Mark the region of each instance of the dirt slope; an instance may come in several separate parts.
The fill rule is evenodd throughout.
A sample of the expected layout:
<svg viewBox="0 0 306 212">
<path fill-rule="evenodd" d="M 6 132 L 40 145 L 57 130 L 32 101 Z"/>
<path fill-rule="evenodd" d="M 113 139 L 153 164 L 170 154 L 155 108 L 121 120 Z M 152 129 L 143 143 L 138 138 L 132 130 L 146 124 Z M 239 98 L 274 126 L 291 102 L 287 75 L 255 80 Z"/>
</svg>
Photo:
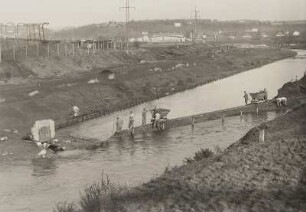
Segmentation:
<svg viewBox="0 0 306 212">
<path fill-rule="evenodd" d="M 294 82 L 289 82 L 285 84 L 282 88 L 278 90 L 278 96 L 281 97 L 289 97 L 305 95 L 306 93 L 306 71 L 305 74 L 302 79 L 299 80 Z"/>
</svg>

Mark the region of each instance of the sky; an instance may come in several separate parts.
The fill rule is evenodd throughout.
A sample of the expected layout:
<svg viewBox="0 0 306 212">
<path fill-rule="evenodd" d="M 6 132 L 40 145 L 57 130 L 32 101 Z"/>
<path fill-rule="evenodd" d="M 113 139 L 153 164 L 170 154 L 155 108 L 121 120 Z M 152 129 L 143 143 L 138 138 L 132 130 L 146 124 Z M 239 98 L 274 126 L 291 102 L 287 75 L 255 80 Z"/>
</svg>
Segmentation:
<svg viewBox="0 0 306 212">
<path fill-rule="evenodd" d="M 130 5 L 136 8 L 131 10 L 131 19 L 137 20 L 160 19 L 188 19 L 192 17 L 192 10 L 197 6 L 200 18 L 205 19 L 232 20 L 248 19 L 257 20 L 306 20 L 306 0 L 130 0 Z M 107 22 L 112 20 L 117 21 L 125 21 L 125 12 L 119 7 L 125 5 L 125 0 L 0 0 L 0 23 L 4 24 L 8 22 L 23 23 L 50 22 L 50 28 L 63 27 L 78 26 L 95 23 Z"/>
</svg>

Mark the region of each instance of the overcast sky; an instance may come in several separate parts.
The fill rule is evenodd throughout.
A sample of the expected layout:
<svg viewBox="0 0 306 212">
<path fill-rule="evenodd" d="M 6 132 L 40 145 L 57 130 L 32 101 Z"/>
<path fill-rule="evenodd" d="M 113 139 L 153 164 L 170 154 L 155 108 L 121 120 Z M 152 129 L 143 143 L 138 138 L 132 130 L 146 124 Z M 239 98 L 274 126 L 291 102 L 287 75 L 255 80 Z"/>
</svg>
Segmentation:
<svg viewBox="0 0 306 212">
<path fill-rule="evenodd" d="M 204 19 L 232 20 L 245 19 L 272 20 L 306 20 L 306 0 L 130 0 L 131 6 L 136 6 L 135 10 L 131 10 L 131 19 L 137 20 L 144 19 L 160 19 L 191 18 L 192 12 L 195 6 L 195 2 L 200 12 L 200 17 Z M 119 9 L 120 6 L 124 6 L 125 0 L 0 0 L 0 22 L 4 23 L 11 22 L 20 23 L 49 21 L 51 27 L 78 26 L 93 23 L 99 23 L 111 20 L 120 21 L 124 21 L 124 11 Z"/>
</svg>

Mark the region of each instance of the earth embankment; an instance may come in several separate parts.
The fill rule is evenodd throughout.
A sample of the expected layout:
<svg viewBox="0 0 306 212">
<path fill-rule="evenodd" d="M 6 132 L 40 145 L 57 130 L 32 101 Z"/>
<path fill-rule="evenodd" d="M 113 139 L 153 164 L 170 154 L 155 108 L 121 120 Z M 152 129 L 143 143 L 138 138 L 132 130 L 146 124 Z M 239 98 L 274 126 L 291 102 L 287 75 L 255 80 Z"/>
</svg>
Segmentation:
<svg viewBox="0 0 306 212">
<path fill-rule="evenodd" d="M 54 119 L 57 125 L 65 126 L 75 122 L 69 122 L 72 118 L 72 105 L 78 105 L 82 115 L 92 118 L 146 101 L 154 99 L 187 89 L 273 62 L 296 54 L 290 51 L 277 49 L 240 49 L 223 46 L 216 47 L 212 46 L 175 46 L 173 47 L 160 47 L 135 50 L 127 53 L 121 51 L 101 52 L 93 57 L 84 56 L 84 60 L 81 56 L 57 58 L 31 58 L 17 62 L 7 62 L 2 64 L 0 70 L 2 81 L 0 99 L 5 100 L 0 103 L 0 112 L 1 118 L 0 129 L 16 129 L 23 134 L 28 131 L 35 120 L 49 118 Z M 104 71 L 115 74 L 115 79 L 110 81 Z M 98 79 L 93 83 L 88 82 L 93 79 Z"/>
</svg>

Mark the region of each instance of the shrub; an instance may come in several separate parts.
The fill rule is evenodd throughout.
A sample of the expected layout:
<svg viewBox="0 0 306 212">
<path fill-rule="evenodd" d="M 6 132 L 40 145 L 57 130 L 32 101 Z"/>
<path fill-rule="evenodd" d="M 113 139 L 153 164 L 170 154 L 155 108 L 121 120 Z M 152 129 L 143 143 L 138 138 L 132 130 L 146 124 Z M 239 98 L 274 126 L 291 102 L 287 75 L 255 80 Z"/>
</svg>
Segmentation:
<svg viewBox="0 0 306 212">
<path fill-rule="evenodd" d="M 215 154 L 219 154 L 222 153 L 222 149 L 217 145 L 214 146 Z"/>
<path fill-rule="evenodd" d="M 120 192 L 124 188 L 114 184 L 113 184 L 107 176 L 102 175 L 102 179 L 99 183 L 95 183 L 85 188 L 84 193 L 81 194 L 81 196 L 80 205 L 84 212 L 99 212 L 103 209 L 107 209 L 111 211 L 117 211 L 115 210 L 119 207 L 115 202 L 116 198 L 118 198 Z"/>
<path fill-rule="evenodd" d="M 196 152 L 194 156 L 193 157 L 189 157 L 185 158 L 184 162 L 187 163 L 191 163 L 193 162 L 202 160 L 213 156 L 214 154 L 211 150 L 206 148 L 207 149 L 201 149 L 200 151 Z"/>
<path fill-rule="evenodd" d="M 182 80 L 178 80 L 177 85 L 178 86 L 184 86 L 184 82 Z"/>
<path fill-rule="evenodd" d="M 53 212 L 75 212 L 76 210 L 76 205 L 74 203 L 60 202 L 60 204 L 59 202 L 53 210 Z"/>
</svg>

